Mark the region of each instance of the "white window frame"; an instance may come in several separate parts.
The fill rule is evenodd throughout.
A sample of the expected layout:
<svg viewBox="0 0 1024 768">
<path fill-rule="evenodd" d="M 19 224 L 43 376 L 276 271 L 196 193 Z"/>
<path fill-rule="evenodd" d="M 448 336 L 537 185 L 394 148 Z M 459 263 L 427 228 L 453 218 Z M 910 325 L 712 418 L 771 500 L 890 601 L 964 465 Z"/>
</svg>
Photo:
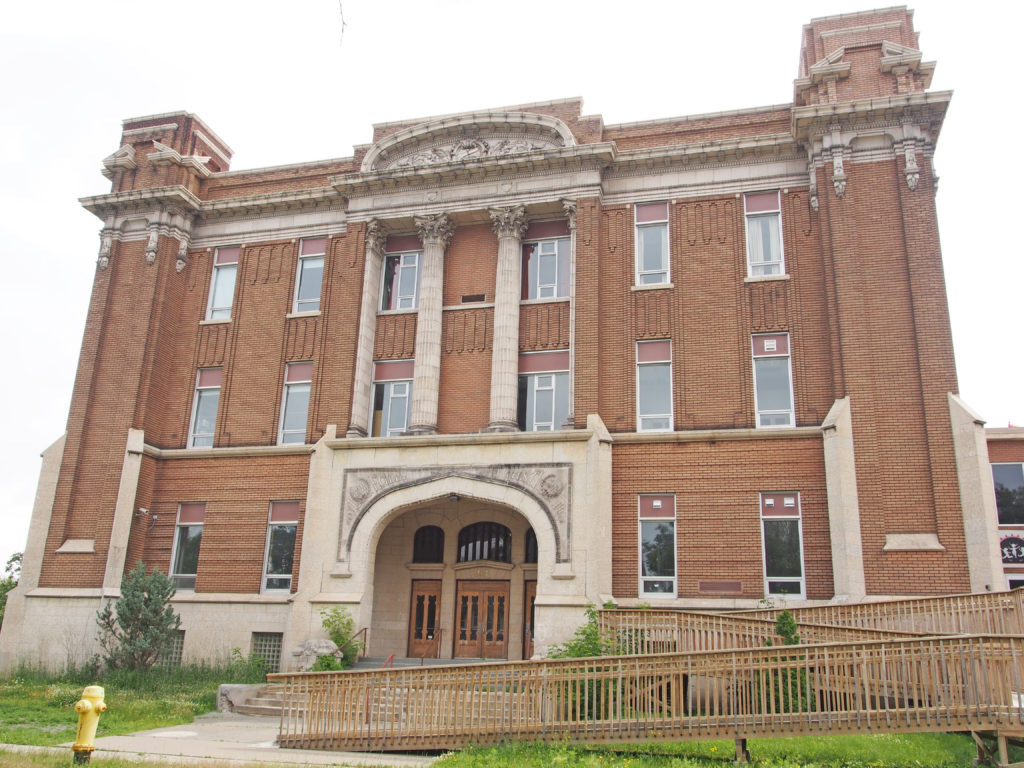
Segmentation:
<svg viewBox="0 0 1024 768">
<path fill-rule="evenodd" d="M 788 429 L 796 426 L 795 415 L 795 396 L 792 372 L 792 340 L 788 332 L 777 332 L 779 333 L 755 334 L 751 335 L 752 372 L 754 389 L 755 415 L 755 427 L 761 429 Z M 784 357 L 787 361 L 787 366 L 790 401 L 790 407 L 788 411 L 778 410 L 768 410 L 762 411 L 758 402 L 757 369 L 757 360 L 762 359 L 778 359 Z M 786 335 L 787 341 L 787 352 L 783 354 L 754 354 L 754 339 L 761 337 Z M 761 415 L 776 415 L 779 414 L 789 414 L 789 424 L 773 424 L 761 425 Z"/>
<path fill-rule="evenodd" d="M 385 253 L 382 260 L 382 267 L 381 290 L 378 305 L 378 311 L 383 312 L 409 311 L 417 309 L 422 271 L 423 255 L 422 250 Z M 394 308 L 384 306 L 384 301 L 387 284 L 388 260 L 395 257 L 399 259 L 392 288 L 392 298 L 396 304 Z M 402 272 L 407 269 L 415 269 L 414 289 L 412 294 L 395 294 L 401 285 Z M 414 264 L 406 264 L 406 260 L 410 258 L 415 258 Z M 404 301 L 407 305 L 403 306 Z"/>
<path fill-rule="evenodd" d="M 561 272 L 558 267 L 559 251 L 559 243 L 564 240 L 566 244 L 566 252 L 565 257 L 569 262 L 569 267 L 571 271 L 571 238 L 564 236 L 531 239 L 523 242 L 523 247 L 536 247 L 535 255 L 537 259 L 536 284 L 529 280 L 527 262 L 521 257 L 521 273 L 527 269 L 528 294 L 532 293 L 536 295 L 525 297 L 522 301 L 534 301 L 544 299 L 563 299 L 569 297 L 569 285 L 560 285 Z M 541 256 L 553 256 L 555 260 L 555 284 L 540 284 L 540 278 L 541 274 L 540 265 Z M 552 287 L 553 293 L 549 295 L 542 295 L 542 288 Z M 548 253 L 541 252 L 547 246 L 552 246 L 554 253 Z M 570 275 L 566 280 L 572 280 Z"/>
<path fill-rule="evenodd" d="M 763 586 L 765 598 L 769 599 L 800 600 L 806 599 L 806 566 L 803 539 L 803 533 L 800 492 L 763 492 L 758 499 L 761 506 L 759 512 L 761 540 Z M 769 577 L 767 573 L 767 560 L 765 526 L 765 522 L 776 520 L 796 520 L 797 524 L 799 543 L 801 577 Z M 774 496 L 793 497 L 795 501 L 793 514 L 764 515 L 765 496 Z M 801 591 L 797 594 L 777 594 L 769 592 L 769 581 L 777 582 L 798 583 Z"/>
<path fill-rule="evenodd" d="M 210 433 L 200 433 L 196 432 L 201 393 L 214 390 L 218 391 L 217 415 L 219 416 L 219 396 L 222 384 L 214 386 L 201 386 L 200 382 L 203 371 L 220 369 L 223 376 L 223 368 L 216 366 L 206 368 L 201 368 L 197 371 L 196 382 L 189 424 L 189 433 L 187 443 L 187 448 L 211 448 L 216 435 L 216 425 L 218 418 L 214 419 L 214 431 Z M 198 438 L 210 438 L 210 446 L 202 445 L 198 446 L 194 443 Z"/>
<path fill-rule="evenodd" d="M 1015 587 L 1011 587 L 1011 580 L 1018 581 L 1024 581 L 1024 572 L 1007 572 L 1005 575 L 1007 589 L 1009 590 L 1022 588 L 1021 586 Z"/>
<path fill-rule="evenodd" d="M 667 285 L 671 283 L 671 252 L 670 231 L 668 215 L 669 204 L 665 200 L 666 214 L 666 219 L 643 222 L 636 221 L 637 206 L 658 204 L 662 201 L 653 201 L 646 203 L 639 203 L 634 205 L 634 250 L 635 286 L 648 286 Z M 641 229 L 663 227 L 665 232 L 664 241 L 664 269 L 654 270 L 644 270 L 641 266 L 643 262 Z M 647 275 L 656 275 L 664 273 L 664 279 L 653 282 L 644 282 L 643 277 Z"/>
<path fill-rule="evenodd" d="M 668 493 L 661 494 L 653 493 L 638 494 L 637 501 L 637 549 L 638 581 L 638 596 L 646 598 L 669 599 L 677 598 L 678 593 L 678 568 L 679 564 L 678 551 L 678 515 L 675 495 Z M 670 519 L 673 527 L 673 577 L 645 577 L 643 573 L 643 522 L 668 522 Z M 646 498 L 671 496 L 673 508 L 673 514 L 671 518 L 664 516 L 645 516 L 642 511 L 641 499 Z M 672 587 L 671 592 L 649 592 L 645 590 L 645 581 L 671 581 Z"/>
<path fill-rule="evenodd" d="M 323 279 L 326 260 L 326 238 L 310 238 L 301 240 L 299 244 L 294 294 L 293 299 L 293 313 L 299 314 L 304 313 L 312 313 L 320 311 L 323 292 Z M 303 268 L 306 262 L 311 262 L 319 259 L 321 263 L 321 281 L 315 307 L 301 307 L 299 295 L 303 273 Z M 325 244 L 323 252 L 319 253 L 303 253 L 303 245 L 312 240 L 323 240 Z M 301 300 L 303 304 L 312 304 L 312 299 Z"/>
<path fill-rule="evenodd" d="M 391 380 L 374 381 L 371 396 L 369 420 L 371 436 L 388 437 L 394 437 L 402 435 L 408 431 L 411 412 L 413 379 L 395 379 Z M 390 412 L 390 403 L 394 396 L 392 389 L 396 384 L 406 386 L 406 393 L 400 397 L 406 398 L 405 423 L 401 428 L 393 427 L 387 422 L 387 417 Z M 376 389 L 379 385 L 384 387 L 384 405 L 382 411 L 382 435 L 373 435 L 374 422 L 373 417 L 376 394 Z"/>
<path fill-rule="evenodd" d="M 180 523 L 181 510 L 182 506 L 196 504 L 203 504 L 205 510 L 206 502 L 179 502 L 176 517 L 169 572 L 169 577 L 175 584 L 176 590 L 188 592 L 194 591 L 198 568 L 198 553 L 197 557 L 196 572 L 184 574 L 177 571 L 177 560 L 179 545 L 180 528 L 204 527 L 206 521 L 199 523 Z M 179 580 L 183 578 L 191 577 L 192 581 L 191 585 L 183 585 Z M 201 547 L 202 530 L 200 534 L 200 551 Z"/>
<path fill-rule="evenodd" d="M 539 382 L 539 377 L 551 377 L 552 404 L 551 421 L 538 421 L 537 414 L 537 399 L 535 394 L 532 402 L 533 410 L 532 417 L 533 429 L 529 430 L 524 426 L 522 431 L 557 431 L 563 429 L 563 425 L 555 423 L 554 419 L 558 401 L 562 388 L 566 390 L 567 415 L 571 407 L 569 403 L 570 387 L 569 370 L 555 370 L 553 371 L 538 371 L 518 374 L 520 378 L 535 379 L 534 388 L 534 393 L 540 389 Z M 565 375 L 561 387 L 557 377 Z M 528 394 L 527 395 L 527 408 L 529 409 L 530 403 Z M 529 394 L 529 382 L 527 382 L 527 391 Z M 543 427 L 538 427 L 538 424 L 548 425 Z"/>
<path fill-rule="evenodd" d="M 292 381 L 288 380 L 290 370 L 292 366 L 303 365 L 312 365 L 311 361 L 287 363 L 285 371 L 285 379 L 279 423 L 278 438 L 278 445 L 293 444 L 304 444 L 307 430 L 309 413 L 308 408 L 311 396 L 312 373 L 309 379 L 304 379 Z M 295 389 L 303 386 L 308 388 L 307 409 L 302 430 L 286 430 L 285 426 L 290 393 Z M 290 435 L 301 435 L 301 441 L 285 440 Z"/>
<path fill-rule="evenodd" d="M 234 296 L 237 291 L 237 275 L 238 267 L 241 257 L 241 246 L 231 246 L 239 252 L 236 261 L 232 263 L 218 264 L 218 255 L 221 250 L 228 250 L 228 248 L 215 248 L 214 253 L 210 287 L 207 305 L 206 320 L 228 320 L 232 318 Z M 231 270 L 234 274 L 230 301 L 225 305 L 220 306 L 214 305 L 214 301 L 218 280 L 218 276 L 221 272 Z"/>
<path fill-rule="evenodd" d="M 672 369 L 672 351 L 671 340 L 665 339 L 658 340 L 637 341 L 635 349 L 636 353 L 636 402 L 637 432 L 669 432 L 674 430 L 674 383 Z M 648 414 L 641 414 L 640 405 L 641 390 L 640 383 L 640 368 L 650 366 L 667 366 L 669 374 L 669 390 L 668 395 L 669 409 L 668 413 Z M 669 347 L 669 355 L 667 360 L 640 362 L 640 345 L 651 343 L 663 343 L 668 341 Z M 667 418 L 668 422 L 667 427 L 652 427 L 644 428 L 644 419 L 660 419 Z"/>
<path fill-rule="evenodd" d="M 297 535 L 298 515 L 295 516 L 295 520 L 273 521 L 273 511 L 275 503 L 294 503 L 298 500 L 275 500 L 270 503 L 268 514 L 267 532 L 263 564 L 263 572 L 261 584 L 261 593 L 285 593 L 290 592 L 293 581 L 293 574 L 268 574 L 270 548 L 274 526 L 280 527 L 291 526 L 295 527 Z M 271 579 L 287 579 L 288 587 L 269 587 L 267 582 Z M 293 562 L 294 560 L 294 548 L 293 550 Z"/>
<path fill-rule="evenodd" d="M 785 264 L 784 241 L 782 225 L 781 196 L 778 190 L 773 191 L 778 201 L 776 210 L 752 212 L 747 212 L 746 203 L 748 195 L 772 194 L 772 189 L 762 192 L 753 192 L 744 194 L 744 203 L 745 245 L 747 268 L 747 276 L 756 279 L 762 279 L 779 278 L 785 276 Z M 778 265 L 778 271 L 773 271 L 768 274 L 754 275 L 755 264 L 751 261 L 750 242 L 750 223 L 752 219 L 764 218 L 775 217 L 778 222 L 778 260 L 769 262 L 758 262 L 757 266 Z"/>
</svg>

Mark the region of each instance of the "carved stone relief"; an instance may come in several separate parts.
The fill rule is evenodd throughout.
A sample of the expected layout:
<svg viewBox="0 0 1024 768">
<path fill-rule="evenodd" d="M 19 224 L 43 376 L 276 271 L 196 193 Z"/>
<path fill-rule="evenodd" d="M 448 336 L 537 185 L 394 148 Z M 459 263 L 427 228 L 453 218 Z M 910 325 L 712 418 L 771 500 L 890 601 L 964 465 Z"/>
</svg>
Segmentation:
<svg viewBox="0 0 1024 768">
<path fill-rule="evenodd" d="M 558 147 L 556 143 L 537 138 L 489 138 L 471 137 L 414 151 L 390 163 L 383 163 L 380 168 L 399 169 L 469 161 L 487 158 L 497 158 Z"/>
<path fill-rule="evenodd" d="M 907 141 L 905 145 L 905 174 L 907 185 L 911 191 L 915 191 L 918 186 L 920 178 L 920 174 L 916 159 L 916 149 L 914 141 Z"/>
<path fill-rule="evenodd" d="M 531 497 L 544 512 L 553 530 L 556 544 L 555 562 L 569 562 L 571 549 L 571 494 L 572 466 L 567 463 L 546 463 L 542 464 L 508 464 L 451 466 L 414 468 L 402 467 L 354 469 L 346 471 L 342 494 L 338 560 L 348 563 L 355 530 L 367 510 L 382 497 L 399 490 L 446 478 L 463 478 L 516 489 Z"/>
</svg>

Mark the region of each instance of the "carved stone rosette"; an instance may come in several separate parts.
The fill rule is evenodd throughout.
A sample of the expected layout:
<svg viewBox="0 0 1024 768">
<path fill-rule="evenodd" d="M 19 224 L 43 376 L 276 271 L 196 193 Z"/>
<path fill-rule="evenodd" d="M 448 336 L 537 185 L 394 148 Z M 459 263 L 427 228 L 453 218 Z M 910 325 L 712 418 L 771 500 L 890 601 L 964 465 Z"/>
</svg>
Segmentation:
<svg viewBox="0 0 1024 768">
<path fill-rule="evenodd" d="M 413 219 L 420 237 L 424 245 L 429 243 L 439 244 L 442 248 L 446 248 L 454 234 L 454 225 L 445 213 L 426 216 L 418 216 Z"/>
<path fill-rule="evenodd" d="M 488 212 L 492 220 L 495 233 L 499 239 L 511 237 L 521 240 L 527 229 L 524 205 L 497 208 L 489 209 Z"/>
<path fill-rule="evenodd" d="M 555 563 L 570 561 L 571 541 L 572 466 L 567 463 L 546 463 L 542 464 L 512 464 L 445 466 L 420 468 L 388 467 L 346 470 L 342 494 L 338 560 L 349 563 L 354 532 L 368 509 L 380 499 L 392 492 L 446 478 L 463 478 L 516 489 L 528 496 L 542 509 L 554 532 L 555 544 Z"/>
</svg>

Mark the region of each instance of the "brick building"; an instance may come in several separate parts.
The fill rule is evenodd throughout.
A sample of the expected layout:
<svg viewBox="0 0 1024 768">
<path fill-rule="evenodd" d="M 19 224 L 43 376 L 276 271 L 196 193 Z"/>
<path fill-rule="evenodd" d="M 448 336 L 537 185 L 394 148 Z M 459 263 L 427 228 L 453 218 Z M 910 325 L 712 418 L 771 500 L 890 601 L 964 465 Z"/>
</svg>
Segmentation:
<svg viewBox="0 0 1024 768">
<path fill-rule="evenodd" d="M 1004 588 L 995 502 L 983 423 L 959 400 L 937 230 L 931 158 L 951 93 L 928 91 L 934 64 L 922 60 L 910 11 L 897 8 L 813 20 L 805 28 L 793 104 L 609 126 L 571 99 L 374 125 L 372 139 L 347 158 L 244 171 L 230 171 L 231 150 L 200 118 L 181 112 L 125 120 L 119 148 L 102 162 L 112 191 L 82 200 L 104 226 L 67 434 L 46 451 L 20 588 L 12 595 L 0 644 L 0 667 L 19 659 L 61 662 L 91 653 L 93 615 L 137 559 L 174 576 L 186 659 L 223 655 L 233 648 L 284 649 L 282 668 L 295 665 L 289 650 L 321 634 L 319 609 L 343 604 L 368 631 L 370 653 L 523 659 L 570 635 L 588 602 L 742 608 L 767 599 L 810 602 Z"/>
</svg>

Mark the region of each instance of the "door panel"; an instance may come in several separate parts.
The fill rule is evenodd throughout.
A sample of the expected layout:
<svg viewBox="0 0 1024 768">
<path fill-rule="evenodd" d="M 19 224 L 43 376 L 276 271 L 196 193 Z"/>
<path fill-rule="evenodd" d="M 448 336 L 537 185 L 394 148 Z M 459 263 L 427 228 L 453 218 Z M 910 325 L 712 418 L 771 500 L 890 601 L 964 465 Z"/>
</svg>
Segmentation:
<svg viewBox="0 0 1024 768">
<path fill-rule="evenodd" d="M 458 581 L 457 588 L 455 633 L 453 656 L 457 658 L 507 658 L 508 648 L 509 581 Z"/>
<path fill-rule="evenodd" d="M 438 658 L 440 635 L 440 619 L 439 615 L 441 596 L 441 580 L 413 580 L 412 585 L 412 596 L 410 614 L 408 652 L 408 656 L 414 658 Z"/>
<path fill-rule="evenodd" d="M 537 581 L 527 580 L 524 584 L 523 654 L 523 658 L 527 660 L 532 658 L 534 651 L 534 636 L 535 614 L 534 606 L 536 595 Z"/>
</svg>

